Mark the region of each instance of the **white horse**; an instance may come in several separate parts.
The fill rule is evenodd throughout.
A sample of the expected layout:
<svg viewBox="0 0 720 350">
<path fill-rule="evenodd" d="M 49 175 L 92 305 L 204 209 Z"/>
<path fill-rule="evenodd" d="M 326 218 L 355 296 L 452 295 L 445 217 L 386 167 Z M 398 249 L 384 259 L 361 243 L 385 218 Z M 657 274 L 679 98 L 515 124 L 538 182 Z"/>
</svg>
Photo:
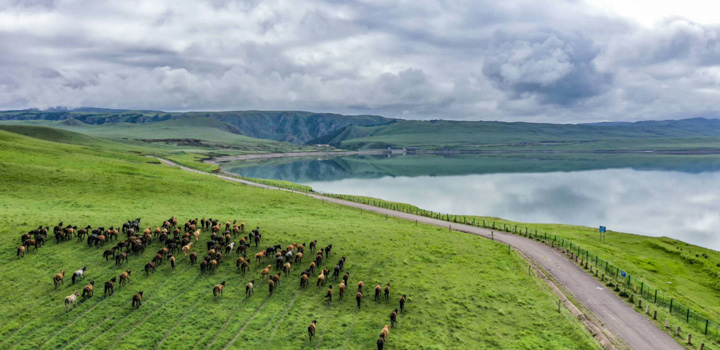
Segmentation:
<svg viewBox="0 0 720 350">
<path fill-rule="evenodd" d="M 75 284 L 76 280 L 80 280 L 84 279 L 84 274 L 86 270 L 86 267 L 81 268 L 83 269 L 78 270 L 73 273 L 72 280 L 73 284 Z"/>
</svg>

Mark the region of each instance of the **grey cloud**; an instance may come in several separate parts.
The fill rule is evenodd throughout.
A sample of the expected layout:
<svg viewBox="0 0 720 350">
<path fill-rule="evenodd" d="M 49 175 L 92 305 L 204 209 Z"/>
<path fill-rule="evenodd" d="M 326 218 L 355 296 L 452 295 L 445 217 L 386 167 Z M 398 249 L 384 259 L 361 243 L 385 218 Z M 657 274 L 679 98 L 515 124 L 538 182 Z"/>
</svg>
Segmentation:
<svg viewBox="0 0 720 350">
<path fill-rule="evenodd" d="M 717 113 L 720 81 L 718 30 L 677 18 L 650 29 L 642 28 L 625 19 L 598 13 L 581 2 L 515 0 L 511 2 L 477 1 L 470 2 L 418 1 L 395 5 L 379 1 L 213 1 L 209 2 L 175 1 L 76 2 L 58 1 L 11 2 L 0 9 L 0 92 L 0 109 L 59 106 L 92 106 L 172 110 L 229 109 L 300 109 L 346 113 L 372 113 L 395 117 L 426 119 L 435 118 L 571 122 L 672 118 Z"/>
<path fill-rule="evenodd" d="M 611 81 L 611 75 L 599 73 L 595 68 L 593 61 L 599 52 L 587 38 L 582 37 L 572 38 L 553 33 L 536 32 L 529 35 L 510 35 L 503 33 L 497 33 L 483 68 L 483 73 L 496 82 L 501 88 L 511 90 L 516 98 L 521 98 L 527 94 L 538 94 L 542 102 L 564 105 L 571 105 L 602 93 Z"/>
</svg>

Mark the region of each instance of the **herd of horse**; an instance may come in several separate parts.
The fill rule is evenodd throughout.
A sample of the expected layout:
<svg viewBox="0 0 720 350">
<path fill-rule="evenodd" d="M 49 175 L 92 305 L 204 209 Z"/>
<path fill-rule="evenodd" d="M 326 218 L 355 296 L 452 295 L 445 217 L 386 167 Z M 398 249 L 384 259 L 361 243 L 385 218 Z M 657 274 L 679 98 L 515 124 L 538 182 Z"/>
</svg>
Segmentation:
<svg viewBox="0 0 720 350">
<path fill-rule="evenodd" d="M 257 249 L 262 239 L 259 226 L 246 234 L 245 222 L 235 220 L 222 222 L 216 219 L 191 219 L 179 226 L 177 217 L 172 216 L 154 229 L 150 226 L 141 228 L 141 219 L 129 220 L 118 228 L 93 227 L 89 225 L 83 228 L 59 222 L 52 231 L 58 244 L 75 239 L 80 242 L 86 241 L 88 246 L 99 248 L 115 241 L 113 246 L 103 251 L 103 258 L 109 262 L 111 258 L 117 267 L 129 262 L 130 256 L 141 256 L 154 241 L 158 241 L 162 247 L 144 267 L 147 276 L 154 272 L 163 262 L 168 261 L 173 271 L 176 266 L 175 254 L 182 253 L 188 259 L 191 267 L 197 263 L 198 253 L 195 246 L 204 232 L 210 232 L 205 255 L 199 264 L 200 274 L 215 274 L 221 265 L 223 258 L 236 253 L 235 264 L 238 272 L 244 276 L 253 264 L 259 268 L 270 260 L 274 261 L 276 274 L 272 274 L 273 264 L 266 265 L 260 272 L 260 277 L 263 282 L 267 281 L 269 297 L 279 288 L 281 277 L 289 277 L 294 265 L 301 264 L 305 254 L 314 254 L 313 260 L 300 274 L 300 289 L 305 289 L 318 270 L 316 287 L 324 286 L 330 279 L 338 282 L 339 299 L 343 301 L 351 273 L 347 271 L 340 277 L 344 270 L 346 258 L 342 256 L 331 270 L 321 266 L 334 250 L 332 244 L 322 247 L 317 247 L 317 239 L 308 244 L 293 243 L 284 247 L 280 244 L 268 246 L 256 252 L 250 260 L 247 254 L 253 243 Z M 21 244 L 17 249 L 17 258 L 22 258 L 31 246 L 36 250 L 46 244 L 49 226 L 42 226 L 21 235 Z M 82 288 L 82 294 L 78 291 L 65 297 L 64 304 L 68 311 L 72 310 L 78 302 L 94 297 L 95 280 Z M 398 313 L 404 313 L 406 294 L 399 299 L 399 309 L 394 309 L 390 315 L 390 325 L 385 325 L 377 342 L 378 349 L 382 349 L 387 340 L 389 330 L 397 321 Z M 104 284 L 104 296 L 112 296 L 116 285 L 123 288 L 130 280 L 133 271 L 125 270 L 117 277 L 113 277 Z M 390 301 L 390 282 L 383 287 L 380 283 L 374 289 L 374 301 Z M 73 285 L 85 279 L 87 266 L 73 272 L 71 279 Z M 355 297 L 358 309 L 362 307 L 364 281 L 358 281 Z M 131 308 L 136 309 L 142 305 L 143 290 L 131 296 Z M 215 299 L 222 297 L 226 281 L 213 286 L 212 293 Z M 245 287 L 245 298 L 252 297 L 257 281 L 253 278 Z M 52 276 L 56 290 L 64 282 L 65 270 Z M 315 335 L 317 324 L 314 319 L 307 330 L 310 342 Z M 329 306 L 332 302 L 334 291 L 331 283 L 324 296 Z M 125 235 L 125 240 L 119 241 L 120 232 Z M 233 241 L 239 236 L 239 241 Z"/>
</svg>

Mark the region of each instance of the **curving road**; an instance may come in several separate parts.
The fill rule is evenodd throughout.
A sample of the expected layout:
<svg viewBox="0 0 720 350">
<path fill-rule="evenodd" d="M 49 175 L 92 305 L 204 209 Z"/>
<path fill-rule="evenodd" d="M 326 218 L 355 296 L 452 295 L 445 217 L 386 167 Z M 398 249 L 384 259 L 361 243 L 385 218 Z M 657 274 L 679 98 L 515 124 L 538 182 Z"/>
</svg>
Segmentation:
<svg viewBox="0 0 720 350">
<path fill-rule="evenodd" d="M 563 285 L 566 292 L 572 293 L 576 301 L 581 303 L 589 310 L 613 333 L 632 349 L 646 350 L 680 350 L 685 349 L 669 335 L 661 330 L 604 286 L 556 250 L 540 242 L 517 235 L 489 230 L 473 226 L 451 223 L 445 221 L 343 200 L 268 186 L 228 176 L 203 172 L 182 166 L 161 158 L 156 158 L 166 165 L 177 166 L 182 170 L 215 176 L 230 181 L 267 189 L 274 189 L 303 194 L 325 201 L 431 225 L 450 228 L 454 230 L 491 238 L 509 244 L 533 260 L 553 277 L 555 281 Z"/>
</svg>

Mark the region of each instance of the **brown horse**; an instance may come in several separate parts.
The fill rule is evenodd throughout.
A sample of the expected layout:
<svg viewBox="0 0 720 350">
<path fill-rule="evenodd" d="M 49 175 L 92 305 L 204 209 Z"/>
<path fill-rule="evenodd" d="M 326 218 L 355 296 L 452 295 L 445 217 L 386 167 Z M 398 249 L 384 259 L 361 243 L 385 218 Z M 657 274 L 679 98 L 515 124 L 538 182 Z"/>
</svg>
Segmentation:
<svg viewBox="0 0 720 350">
<path fill-rule="evenodd" d="M 114 293 L 114 285 L 116 281 L 116 279 L 114 276 L 110 281 L 106 282 L 104 286 L 104 295 L 107 296 L 108 294 L 111 295 Z"/>
<path fill-rule="evenodd" d="M 54 275 L 53 280 L 56 289 L 59 285 L 60 283 L 64 284 L 64 280 L 65 270 L 63 270 L 59 273 Z"/>
<path fill-rule="evenodd" d="M 219 284 L 214 286 L 213 290 L 213 294 L 216 299 L 218 296 L 222 296 L 224 287 L 225 287 L 226 283 L 224 280 L 223 282 Z"/>
<path fill-rule="evenodd" d="M 22 245 L 17 248 L 17 257 L 22 258 L 23 258 L 25 254 L 26 248 L 26 247 Z"/>
<path fill-rule="evenodd" d="M 119 282 L 120 286 L 124 286 L 126 283 L 130 281 L 131 271 L 132 270 L 128 270 L 120 274 L 120 278 Z"/>
<path fill-rule="evenodd" d="M 138 292 L 140 293 L 135 294 L 132 298 L 132 308 L 135 309 L 139 308 L 141 306 L 142 302 L 143 291 Z"/>
<path fill-rule="evenodd" d="M 82 297 L 86 297 L 90 298 L 93 296 L 94 292 L 94 281 L 91 281 L 90 284 L 86 285 L 83 290 Z"/>
<path fill-rule="evenodd" d="M 313 336 L 315 336 L 316 328 L 316 320 L 313 320 L 311 324 L 309 325 L 308 329 L 309 341 L 312 341 Z"/>
</svg>

